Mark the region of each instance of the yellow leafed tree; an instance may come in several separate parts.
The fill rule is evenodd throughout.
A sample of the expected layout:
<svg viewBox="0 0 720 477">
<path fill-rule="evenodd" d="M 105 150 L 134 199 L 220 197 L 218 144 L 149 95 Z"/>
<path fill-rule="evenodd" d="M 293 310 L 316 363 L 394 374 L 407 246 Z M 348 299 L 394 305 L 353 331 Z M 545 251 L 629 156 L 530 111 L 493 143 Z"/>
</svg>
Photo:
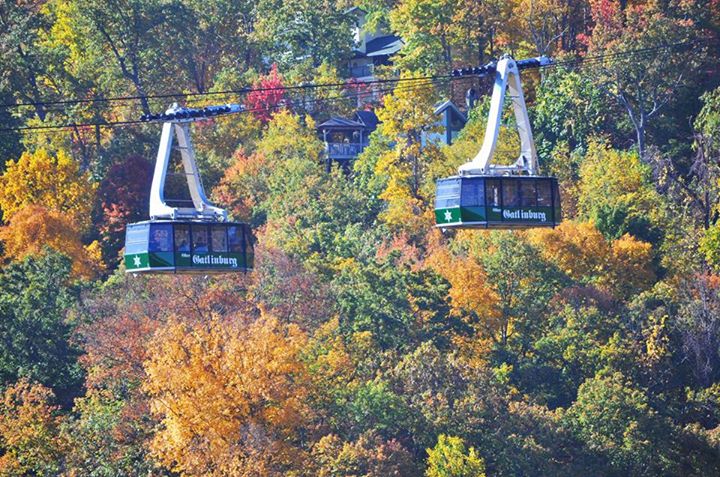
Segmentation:
<svg viewBox="0 0 720 477">
<path fill-rule="evenodd" d="M 608 265 L 607 260 L 610 253 L 610 247 L 605 238 L 597 229 L 592 222 L 576 222 L 566 221 L 554 229 L 535 229 L 528 232 L 528 239 L 534 246 L 538 247 L 546 258 L 554 263 L 566 274 L 574 280 L 585 281 L 603 274 Z"/>
<path fill-rule="evenodd" d="M 86 232 L 91 224 L 91 215 L 96 187 L 91 181 L 89 173 L 80 171 L 79 165 L 69 155 L 60 150 L 55 156 L 44 149 L 39 149 L 33 153 L 24 152 L 18 161 L 9 161 L 6 165 L 6 170 L 0 177 L 0 207 L 5 222 L 11 221 L 17 212 L 28 205 L 38 205 L 65 215 L 77 228 L 82 233 Z"/>
<path fill-rule="evenodd" d="M 54 397 L 51 390 L 39 384 L 33 384 L 24 379 L 6 388 L 0 405 L 0 475 L 16 476 L 25 475 L 50 476 L 60 474 L 62 453 L 68 449 L 63 449 L 63 440 L 59 437 L 61 420 L 56 414 L 57 408 L 49 404 Z"/>
<path fill-rule="evenodd" d="M 593 284 L 606 289 L 619 298 L 626 298 L 651 286 L 655 279 L 655 273 L 652 265 L 653 253 L 651 244 L 644 242 L 626 234 L 616 240 L 609 241 L 600 233 L 592 222 L 579 223 L 566 221 L 554 229 L 538 229 L 528 232 L 528 240 L 539 249 L 545 258 L 554 263 L 572 279 L 580 282 Z"/>
<path fill-rule="evenodd" d="M 207 322 L 191 324 L 173 321 L 158 331 L 145 366 L 148 377 L 144 387 L 151 397 L 152 410 L 163 422 L 152 443 L 152 449 L 158 460 L 172 470 L 187 475 L 247 476 L 252 475 L 290 475 L 303 466 L 305 455 L 300 447 L 298 434 L 302 428 L 309 428 L 310 411 L 306 403 L 307 372 L 298 355 L 306 340 L 305 335 L 294 326 L 284 326 L 272 317 L 263 316 L 249 325 L 241 316 L 233 320 L 214 318 Z"/>
<path fill-rule="evenodd" d="M 377 162 L 375 169 L 376 175 L 386 178 L 386 187 L 379 197 L 387 201 L 388 206 L 382 218 L 392 227 L 418 234 L 428 223 L 428 201 L 432 194 L 433 183 L 427 169 L 431 163 L 442 159 L 438 147 L 428 141 L 423 144 L 425 136 L 438 130 L 435 124 L 437 119 L 433 114 L 433 107 L 436 97 L 431 85 L 421 83 L 411 86 L 399 85 L 392 94 L 385 97 L 383 108 L 377 110 L 378 117 L 382 122 L 380 129 L 382 134 L 396 142 L 396 146 L 382 155 Z M 403 75 L 403 79 L 412 79 L 412 75 Z"/>
</svg>

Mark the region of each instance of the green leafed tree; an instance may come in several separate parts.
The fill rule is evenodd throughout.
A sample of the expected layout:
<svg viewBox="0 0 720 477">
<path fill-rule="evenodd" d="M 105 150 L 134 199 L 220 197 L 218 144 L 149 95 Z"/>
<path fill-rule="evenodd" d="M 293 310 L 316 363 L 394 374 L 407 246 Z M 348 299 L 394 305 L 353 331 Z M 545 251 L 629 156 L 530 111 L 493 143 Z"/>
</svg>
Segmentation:
<svg viewBox="0 0 720 477">
<path fill-rule="evenodd" d="M 630 130 L 634 133 L 637 148 L 641 158 L 645 159 L 649 134 L 652 125 L 674 102 L 682 87 L 691 83 L 701 63 L 707 47 L 699 38 L 698 13 L 703 10 L 699 2 L 681 2 L 666 8 L 666 2 L 654 1 L 633 3 L 598 1 L 591 2 L 591 11 L 595 26 L 587 39 L 589 56 L 602 56 L 600 60 L 589 66 L 597 86 L 615 98 L 625 111 Z M 626 54 L 626 50 L 644 50 L 642 57 Z M 661 143 L 663 138 L 657 138 L 656 144 Z"/>
<path fill-rule="evenodd" d="M 441 434 L 435 447 L 431 449 L 427 449 L 428 457 L 428 466 L 425 475 L 427 477 L 485 477 L 485 468 L 483 460 L 473 447 L 466 448 L 462 438 Z"/>
<path fill-rule="evenodd" d="M 657 193 L 652 182 L 651 168 L 642 163 L 637 152 L 617 150 L 601 143 L 592 142 L 580 168 L 580 178 L 578 194 L 578 213 L 582 218 L 592 220 L 600 231 L 608 238 L 616 239 L 627 233 L 651 243 L 658 243 L 662 236 L 662 229 L 665 223 L 666 211 L 662 196 Z"/>
<path fill-rule="evenodd" d="M 0 275 L 0 379 L 4 385 L 23 377 L 36 381 L 54 389 L 60 400 L 65 401 L 77 393 L 82 381 L 82 375 L 76 362 L 79 352 L 69 342 L 71 327 L 65 322 L 65 312 L 75 301 L 75 291 L 68 286 L 71 265 L 68 259 L 54 252 L 49 252 L 40 256 L 28 258 L 21 262 L 12 264 L 5 268 Z"/>
<path fill-rule="evenodd" d="M 350 51 L 353 45 L 351 30 L 351 16 L 345 13 L 347 6 L 340 2 L 321 0 L 261 0 L 256 4 L 258 21 L 255 34 L 270 60 L 278 63 L 281 67 L 286 68 L 308 59 L 317 67 L 324 63 L 339 65 L 341 61 Z"/>
<path fill-rule="evenodd" d="M 566 418 L 569 425 L 585 443 L 589 450 L 600 453 L 606 457 L 610 471 L 622 475 L 677 475 L 675 450 L 673 443 L 674 436 L 672 426 L 651 407 L 645 392 L 636 387 L 618 371 L 613 373 L 600 373 L 595 377 L 588 380 L 579 387 L 577 400 L 567 411 Z"/>
</svg>

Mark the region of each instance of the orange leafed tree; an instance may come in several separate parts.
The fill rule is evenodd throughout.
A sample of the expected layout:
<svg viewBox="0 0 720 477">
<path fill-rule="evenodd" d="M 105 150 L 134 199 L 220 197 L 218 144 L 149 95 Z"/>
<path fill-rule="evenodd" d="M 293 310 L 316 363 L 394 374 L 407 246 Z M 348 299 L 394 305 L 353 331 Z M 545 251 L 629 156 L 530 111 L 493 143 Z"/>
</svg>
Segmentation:
<svg viewBox="0 0 720 477">
<path fill-rule="evenodd" d="M 595 278 L 604 274 L 608 265 L 607 259 L 610 253 L 610 247 L 603 235 L 591 222 L 578 223 L 566 221 L 554 229 L 536 229 L 528 232 L 528 239 L 534 246 L 538 247 L 546 258 L 553 262 L 565 273 L 574 280 L 581 281 L 591 281 Z"/>
<path fill-rule="evenodd" d="M 636 239 L 630 235 L 626 234 L 612 242 L 611 258 L 612 268 L 609 278 L 610 285 L 618 295 L 626 298 L 650 287 L 656 280 L 655 272 L 652 266 L 653 253 L 651 244 Z"/>
<path fill-rule="evenodd" d="M 653 253 L 651 244 L 639 240 L 627 234 L 614 241 L 607 241 L 592 222 L 577 223 L 566 221 L 554 229 L 539 229 L 528 232 L 528 239 L 549 260 L 557 264 L 562 271 L 576 281 L 593 284 L 612 292 L 616 297 L 626 298 L 633 294 L 648 288 L 655 281 L 655 274 L 652 265 Z"/>
<path fill-rule="evenodd" d="M 3 243 L 5 258 L 9 260 L 21 260 L 28 256 L 41 254 L 46 247 L 53 249 L 66 255 L 71 259 L 73 264 L 72 272 L 75 277 L 81 277 L 90 278 L 96 275 L 102 268 L 99 245 L 95 242 L 85 247 L 80 240 L 80 233 L 76 224 L 70 217 L 60 212 L 36 205 L 29 205 L 19 209 L 15 212 L 9 225 L 0 228 L 0 239 Z"/>
<path fill-rule="evenodd" d="M 148 376 L 145 387 L 151 398 L 152 410 L 163 422 L 152 443 L 152 448 L 158 460 L 174 471 L 189 475 L 283 475 L 301 468 L 306 457 L 300 447 L 298 435 L 301 429 L 310 427 L 306 395 L 307 372 L 298 355 L 306 340 L 305 335 L 293 326 L 283 327 L 275 318 L 264 316 L 253 322 L 238 315 L 231 320 L 215 317 L 207 321 L 192 323 L 173 321 L 158 331 L 145 365 Z"/>
<path fill-rule="evenodd" d="M 450 253 L 447 248 L 439 243 L 437 231 L 433 231 L 429 236 L 430 252 L 426 263 L 450 283 L 449 297 L 452 312 L 460 317 L 477 331 L 477 334 L 470 338 L 458 336 L 454 338 L 456 343 L 467 355 L 484 357 L 489 349 L 490 342 L 500 325 L 501 317 L 500 298 L 496 292 L 489 286 L 487 276 L 483 268 L 474 258 L 467 256 L 455 256 Z"/>
<path fill-rule="evenodd" d="M 56 408 L 50 404 L 54 397 L 51 390 L 39 384 L 32 384 L 26 380 L 21 380 L 6 389 L 0 402 L 0 471 L 0 475 L 57 475 L 61 468 L 60 461 L 64 451 L 60 434 L 60 419 L 56 414 Z"/>
<path fill-rule="evenodd" d="M 234 162 L 226 171 L 218 185 L 213 191 L 213 198 L 230 211 L 234 218 L 248 220 L 252 217 L 253 209 L 257 208 L 264 199 L 267 193 L 267 188 L 264 184 L 270 171 L 270 164 L 263 153 L 256 153 L 248 156 L 241 150 L 234 155 Z"/>
</svg>

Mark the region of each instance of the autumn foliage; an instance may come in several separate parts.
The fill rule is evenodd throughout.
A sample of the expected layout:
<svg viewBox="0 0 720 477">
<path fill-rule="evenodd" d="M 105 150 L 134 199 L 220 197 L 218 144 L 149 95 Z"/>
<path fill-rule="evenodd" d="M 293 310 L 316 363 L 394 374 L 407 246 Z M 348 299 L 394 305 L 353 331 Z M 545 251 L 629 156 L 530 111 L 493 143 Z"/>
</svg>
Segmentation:
<svg viewBox="0 0 720 477">
<path fill-rule="evenodd" d="M 0 160 L 0 476 L 462 477 L 567 476 L 720 476 L 720 76 L 718 68 L 720 1 L 572 0 L 333 2 L 313 0 L 187 1 L 0 1 Z M 236 221 L 248 221 L 254 233 L 254 268 L 248 273 L 127 275 L 119 261 L 127 223 L 145 220 L 160 124 L 138 121 L 138 115 L 164 111 L 174 101 L 190 107 L 241 102 L 244 112 L 193 122 L 191 130 L 206 193 Z M 443 230 L 433 220 L 437 181 L 477 155 L 484 138 L 493 75 L 450 77 L 452 69 L 486 64 L 509 52 L 518 60 L 546 54 L 556 60 L 552 68 L 523 68 L 522 79 L 542 174 L 559 178 L 563 221 L 554 228 Z M 373 120 L 370 110 L 380 119 L 374 131 L 338 136 L 340 150 L 363 149 L 354 159 L 329 162 L 321 124 L 331 118 Z M 513 113 L 505 107 L 494 162 L 508 164 L 518 160 L 519 138 Z M 450 145 L 437 106 L 449 99 L 460 111 Z M 464 102 L 470 87 L 478 94 L 474 108 Z"/>
<path fill-rule="evenodd" d="M 266 124 L 278 110 L 281 107 L 285 104 L 285 92 L 282 79 L 279 74 L 277 64 L 273 64 L 269 74 L 258 79 L 253 85 L 253 90 L 248 94 L 246 99 L 248 107 L 255 117 Z"/>
<path fill-rule="evenodd" d="M 103 243 L 107 250 L 106 259 L 111 260 L 115 257 L 111 255 L 118 252 L 123 245 L 125 225 L 130 222 L 136 222 L 144 219 L 147 215 L 150 186 L 153 170 L 152 164 L 146 159 L 138 156 L 130 156 L 124 160 L 112 165 L 98 188 L 98 192 L 102 217 L 98 225 L 99 231 L 103 238 Z"/>
<path fill-rule="evenodd" d="M 103 265 L 98 244 L 94 242 L 87 246 L 82 243 L 79 228 L 72 218 L 60 212 L 37 205 L 29 205 L 16 211 L 12 217 L 10 224 L 0 228 L 0 240 L 3 244 L 5 260 L 22 261 L 25 257 L 40 255 L 46 247 L 66 255 L 72 259 L 73 265 L 73 274 L 79 277 L 92 278 L 103 269 Z"/>
<path fill-rule="evenodd" d="M 7 162 L 5 171 L 0 178 L 0 205 L 5 223 L 12 221 L 14 215 L 27 206 L 39 206 L 63 215 L 74 224 L 80 233 L 85 233 L 91 225 L 95 188 L 87 172 L 81 172 L 78 163 L 62 150 L 54 155 L 44 149 L 40 149 L 34 153 L 24 153 L 19 160 Z"/>
<path fill-rule="evenodd" d="M 301 427 L 309 427 L 311 415 L 305 399 L 306 371 L 298 356 L 305 338 L 294 326 L 284 327 L 271 317 L 262 317 L 252 324 L 239 317 L 234 322 L 216 317 L 205 323 L 185 324 L 172 321 L 157 333 L 155 346 L 146 363 L 148 378 L 146 389 L 150 396 L 153 412 L 161 417 L 162 428 L 155 436 L 152 447 L 159 460 L 174 470 L 190 475 L 247 475 L 253 471 L 263 475 L 279 475 L 285 469 L 298 468 L 304 458 L 302 449 L 293 444 L 293 438 Z"/>
</svg>

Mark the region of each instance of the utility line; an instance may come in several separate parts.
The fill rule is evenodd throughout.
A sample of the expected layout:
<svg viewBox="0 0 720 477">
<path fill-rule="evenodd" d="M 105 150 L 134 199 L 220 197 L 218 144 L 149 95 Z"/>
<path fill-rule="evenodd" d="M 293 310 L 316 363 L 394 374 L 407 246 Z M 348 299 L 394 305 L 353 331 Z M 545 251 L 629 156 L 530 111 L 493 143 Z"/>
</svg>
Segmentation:
<svg viewBox="0 0 720 477">
<path fill-rule="evenodd" d="M 43 101 L 20 103 L 10 103 L 0 104 L 0 108 L 13 109 L 11 108 L 63 105 L 91 103 L 122 102 L 147 99 L 183 98 L 228 95 L 243 95 L 253 92 L 282 91 L 309 90 L 313 89 L 349 87 L 391 83 L 410 82 L 450 78 L 452 75 L 436 75 L 431 76 L 404 78 L 379 79 L 366 81 L 347 81 L 332 83 L 310 84 L 303 84 L 277 87 L 259 88 L 243 88 L 235 90 L 228 90 L 213 92 L 183 93 L 173 93 L 153 94 L 141 96 L 124 96 L 104 98 L 94 98 L 59 100 Z"/>
</svg>

